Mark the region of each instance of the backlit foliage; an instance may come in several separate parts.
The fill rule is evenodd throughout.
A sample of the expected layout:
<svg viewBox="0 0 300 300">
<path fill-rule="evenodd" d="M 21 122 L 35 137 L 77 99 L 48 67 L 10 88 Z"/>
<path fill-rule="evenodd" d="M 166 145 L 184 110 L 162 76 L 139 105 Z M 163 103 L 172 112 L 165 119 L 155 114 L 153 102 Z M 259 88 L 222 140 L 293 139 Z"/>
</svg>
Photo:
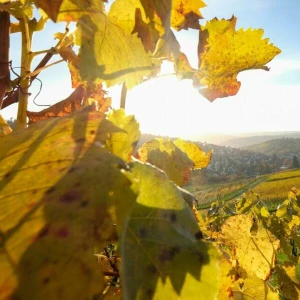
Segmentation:
<svg viewBox="0 0 300 300">
<path fill-rule="evenodd" d="M 0 0 L 0 13 L 8 12 L 12 17 L 11 33 L 21 32 L 23 38 L 21 78 L 10 82 L 10 90 L 19 93 L 19 113 L 15 132 L 1 137 L 0 164 L 0 299 L 121 299 L 215 299 L 299 299 L 299 229 L 300 224 L 299 191 L 294 188 L 274 215 L 270 213 L 255 193 L 244 195 L 233 208 L 215 201 L 205 216 L 195 209 L 195 197 L 182 188 L 190 179 L 192 169 L 208 167 L 212 153 L 205 153 L 193 142 L 154 139 L 135 149 L 140 137 L 139 125 L 134 116 L 127 116 L 124 109 L 114 110 L 110 108 L 111 100 L 103 89 L 118 84 L 131 88 L 158 75 L 163 59 L 172 62 L 178 78 L 190 79 L 203 96 L 211 100 L 236 94 L 242 84 L 236 80 L 239 72 L 252 69 L 268 70 L 266 64 L 281 51 L 264 38 L 262 29 L 236 29 L 237 18 L 207 21 L 205 25 L 201 25 L 203 0 L 115 0 L 107 10 L 106 1 L 92 0 L 24 0 L 18 1 Z M 40 112 L 27 112 L 28 93 L 24 92 L 54 55 L 59 55 L 69 66 L 74 92 L 67 98 Z M 31 50 L 31 38 L 34 32 L 42 30 L 47 22 L 75 22 L 76 32 L 55 33 L 57 45 L 48 51 L 38 70 L 31 70 L 32 55 L 39 55 Z M 183 29 L 199 30 L 198 69 L 192 68 L 174 33 Z M 30 125 L 24 130 L 20 126 L 27 114 Z M 37 21 L 33 16 L 39 14 L 35 8 L 39 8 L 41 17 Z"/>
</svg>

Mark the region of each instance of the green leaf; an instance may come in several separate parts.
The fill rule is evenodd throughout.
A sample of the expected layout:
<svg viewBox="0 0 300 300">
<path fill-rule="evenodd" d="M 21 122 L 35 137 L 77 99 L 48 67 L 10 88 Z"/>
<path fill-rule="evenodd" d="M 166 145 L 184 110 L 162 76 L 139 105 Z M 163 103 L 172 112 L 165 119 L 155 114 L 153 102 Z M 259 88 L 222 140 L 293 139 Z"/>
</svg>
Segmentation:
<svg viewBox="0 0 300 300">
<path fill-rule="evenodd" d="M 81 17 L 77 24 L 77 44 L 80 45 L 79 53 L 80 65 L 80 71 L 81 79 L 90 83 L 97 81 L 102 82 L 104 81 L 108 87 L 117 84 L 126 83 L 127 88 L 131 88 L 141 82 L 144 76 L 149 76 L 153 72 L 154 64 L 149 55 L 147 55 L 139 38 L 126 32 L 116 21 L 108 17 L 104 14 L 92 14 Z"/>
<path fill-rule="evenodd" d="M 136 204 L 133 209 L 123 235 L 121 243 L 122 269 L 122 275 L 124 287 L 124 299 L 158 299 L 162 297 L 168 299 L 199 299 L 199 295 L 204 298 L 213 299 L 217 291 L 219 272 L 217 265 L 218 254 L 212 245 L 195 239 L 195 234 L 200 231 L 192 211 L 185 202 L 177 188 L 168 178 L 166 174 L 147 164 L 133 163 L 132 169 L 126 173 L 132 182 L 132 189 L 138 196 Z"/>
<path fill-rule="evenodd" d="M 177 185 L 182 186 L 189 181 L 191 175 L 191 171 L 194 165 L 193 161 L 189 159 L 186 153 L 180 150 L 173 142 L 169 141 L 165 141 L 162 139 L 154 139 L 150 141 L 145 143 L 139 148 L 137 152 L 137 156 L 141 161 L 150 163 L 165 171 L 170 179 L 174 181 Z"/>
<path fill-rule="evenodd" d="M 0 169 L 0 292 L 5 291 L 6 299 L 91 299 L 103 290 L 103 276 L 94 251 L 101 248 L 103 242 L 109 240 L 114 241 L 123 229 L 123 225 L 136 198 L 130 187 L 130 182 L 121 170 L 126 167 L 124 162 L 101 146 L 111 133 L 121 130 L 105 118 L 104 114 L 85 110 L 77 114 L 34 124 L 27 129 L 1 138 Z"/>
<path fill-rule="evenodd" d="M 106 142 L 106 146 L 109 151 L 126 161 L 131 161 L 131 156 L 135 146 L 139 140 L 140 136 L 139 125 L 135 119 L 133 115 L 127 116 L 126 117 L 125 112 L 122 108 L 118 110 L 114 110 L 108 114 L 108 120 L 124 131 L 122 132 L 112 133 L 109 138 Z"/>
<path fill-rule="evenodd" d="M 300 283 L 300 264 L 297 264 L 296 266 L 295 273 L 296 278 Z"/>
<path fill-rule="evenodd" d="M 256 194 L 251 191 L 251 192 L 244 193 L 242 197 L 236 202 L 235 207 L 236 211 L 238 214 L 242 214 L 246 213 L 257 203 L 258 199 L 257 194 Z"/>
</svg>

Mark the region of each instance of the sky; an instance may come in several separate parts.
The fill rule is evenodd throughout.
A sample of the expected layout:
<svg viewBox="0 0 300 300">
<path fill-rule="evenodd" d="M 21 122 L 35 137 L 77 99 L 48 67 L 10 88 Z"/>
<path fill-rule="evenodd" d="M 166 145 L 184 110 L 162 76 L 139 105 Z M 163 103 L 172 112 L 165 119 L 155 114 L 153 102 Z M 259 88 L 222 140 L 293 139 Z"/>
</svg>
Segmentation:
<svg viewBox="0 0 300 300">
<path fill-rule="evenodd" d="M 200 11 L 205 19 L 201 20 L 201 24 L 215 17 L 228 19 L 234 14 L 238 19 L 236 28 L 264 28 L 264 38 L 269 38 L 271 42 L 283 51 L 269 63 L 270 71 L 256 70 L 241 72 L 237 78 L 242 83 L 239 93 L 235 96 L 215 100 L 211 103 L 201 95 L 192 86 L 192 82 L 188 80 L 179 81 L 172 75 L 173 71 L 171 64 L 163 63 L 163 71 L 165 75 L 159 78 L 142 84 L 128 91 L 126 107 L 127 114 L 134 114 L 140 125 L 140 129 L 144 133 L 173 136 L 196 140 L 198 136 L 207 133 L 223 133 L 228 134 L 246 132 L 300 131 L 300 4 L 300 0 L 249 0 L 206 0 L 207 7 Z M 71 91 L 69 73 L 65 63 L 44 70 L 39 77 L 43 83 L 42 91 L 35 102 L 42 104 L 52 104 L 67 97 Z M 197 56 L 198 32 L 194 30 L 183 30 L 176 34 L 181 46 L 181 50 L 186 53 L 193 67 L 197 67 Z M 52 38 L 54 32 L 64 31 L 64 24 L 48 24 L 45 32 L 34 35 L 33 50 L 41 50 L 52 46 L 56 43 Z M 18 66 L 20 59 L 18 55 L 20 50 L 19 38 L 16 33 L 11 40 L 11 57 L 14 66 Z M 119 108 L 120 86 L 109 89 L 109 94 L 112 98 L 114 108 Z M 29 110 L 38 111 L 46 107 L 39 107 L 33 104 L 32 100 L 39 88 L 39 83 L 35 81 L 32 91 L 33 95 L 30 99 Z M 1 112 L 6 119 L 16 116 L 16 105 L 12 105 Z"/>
</svg>

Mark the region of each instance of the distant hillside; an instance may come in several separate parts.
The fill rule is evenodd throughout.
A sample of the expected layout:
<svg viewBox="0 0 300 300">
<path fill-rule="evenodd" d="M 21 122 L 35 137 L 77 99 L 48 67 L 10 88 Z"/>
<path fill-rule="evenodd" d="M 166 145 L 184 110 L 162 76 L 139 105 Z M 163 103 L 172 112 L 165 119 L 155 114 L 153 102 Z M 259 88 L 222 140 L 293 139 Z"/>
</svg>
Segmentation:
<svg viewBox="0 0 300 300">
<path fill-rule="evenodd" d="M 276 133 L 262 135 L 260 134 L 253 134 L 253 136 L 251 136 L 239 137 L 226 140 L 225 141 L 221 143 L 221 145 L 236 148 L 242 148 L 266 142 L 271 140 L 285 138 L 300 138 L 300 132 L 290 132 L 280 133 L 276 132 Z"/>
<path fill-rule="evenodd" d="M 222 145 L 227 142 L 226 141 L 233 139 L 237 137 L 233 135 L 214 133 L 212 133 L 208 134 L 198 135 L 192 140 L 204 143 L 206 143 L 218 145 Z"/>
<path fill-rule="evenodd" d="M 279 156 L 285 156 L 296 155 L 300 156 L 300 138 L 278 138 L 280 139 L 275 139 L 271 140 L 258 144 L 245 147 L 241 148 L 244 150 L 253 151 L 255 152 L 264 154 L 269 155 L 275 154 Z"/>
</svg>

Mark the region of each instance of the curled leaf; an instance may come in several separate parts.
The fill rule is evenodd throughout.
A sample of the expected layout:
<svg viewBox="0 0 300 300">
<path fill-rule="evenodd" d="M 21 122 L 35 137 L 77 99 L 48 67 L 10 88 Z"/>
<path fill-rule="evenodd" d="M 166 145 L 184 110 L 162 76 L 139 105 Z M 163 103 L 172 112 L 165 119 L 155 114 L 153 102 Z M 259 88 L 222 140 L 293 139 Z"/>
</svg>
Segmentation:
<svg viewBox="0 0 300 300">
<path fill-rule="evenodd" d="M 200 93 L 209 100 L 212 101 L 218 98 L 236 95 L 241 84 L 237 79 L 238 72 L 254 69 L 270 70 L 265 65 L 281 52 L 280 49 L 269 43 L 269 39 L 263 39 L 263 29 L 242 29 L 236 30 L 236 26 L 237 18 L 233 16 L 230 20 L 219 20 L 216 18 L 207 22 L 205 26 L 201 26 L 199 34 L 199 45 L 198 49 L 199 65 L 199 69 L 194 78 L 194 86 L 199 89 Z"/>
</svg>

